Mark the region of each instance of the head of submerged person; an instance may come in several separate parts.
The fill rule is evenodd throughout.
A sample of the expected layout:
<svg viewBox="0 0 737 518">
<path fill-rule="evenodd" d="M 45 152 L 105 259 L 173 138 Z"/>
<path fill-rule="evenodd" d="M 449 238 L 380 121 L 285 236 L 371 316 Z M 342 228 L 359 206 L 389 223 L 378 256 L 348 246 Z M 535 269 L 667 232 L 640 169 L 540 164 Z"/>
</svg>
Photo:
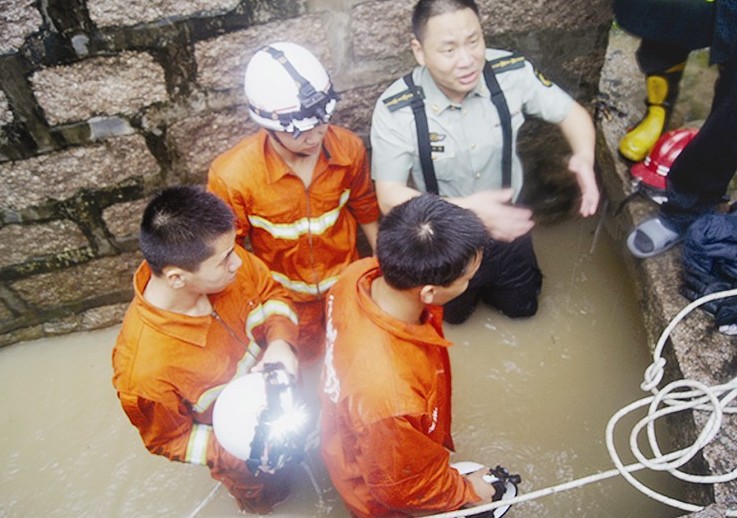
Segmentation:
<svg viewBox="0 0 737 518">
<path fill-rule="evenodd" d="M 215 195 L 195 186 L 178 186 L 164 189 L 151 200 L 145 209 L 140 227 L 139 244 L 142 253 L 154 276 L 166 279 L 172 288 L 186 288 L 194 292 L 205 294 L 219 292 L 235 280 L 235 273 L 243 262 L 235 252 L 235 217 L 231 209 Z"/>
<path fill-rule="evenodd" d="M 452 102 L 459 103 L 476 87 L 482 75 L 485 61 L 485 45 L 478 7 L 473 0 L 419 0 L 415 6 L 412 18 L 412 26 L 413 36 L 411 44 L 414 55 L 418 63 L 426 67 L 438 87 Z"/>
<path fill-rule="evenodd" d="M 258 50 L 250 60 L 245 73 L 244 87 L 250 116 L 255 123 L 266 129 L 276 145 L 299 157 L 310 156 L 320 151 L 323 139 L 327 131 L 327 124 L 335 111 L 338 98 L 327 71 L 313 54 L 302 46 L 289 42 L 277 42 L 265 46 Z"/>
<path fill-rule="evenodd" d="M 479 267 L 485 242 L 488 238 L 487 230 L 479 218 L 471 211 L 460 207 L 432 194 L 423 194 L 395 207 L 382 219 L 377 240 L 377 257 L 384 280 L 390 286 L 399 290 L 419 289 L 423 302 L 441 305 L 461 294 Z"/>
</svg>

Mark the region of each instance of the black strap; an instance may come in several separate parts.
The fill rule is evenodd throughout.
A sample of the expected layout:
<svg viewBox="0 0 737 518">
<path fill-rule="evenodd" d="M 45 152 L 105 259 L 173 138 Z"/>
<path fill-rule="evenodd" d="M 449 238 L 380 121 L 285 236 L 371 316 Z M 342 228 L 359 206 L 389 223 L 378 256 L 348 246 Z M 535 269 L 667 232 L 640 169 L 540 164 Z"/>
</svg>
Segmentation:
<svg viewBox="0 0 737 518">
<path fill-rule="evenodd" d="M 296 69 L 286 56 L 283 51 L 267 45 L 261 49 L 270 54 L 274 60 L 281 64 L 290 76 L 299 86 L 298 98 L 300 102 L 299 115 L 303 117 L 314 117 L 325 123 L 331 118 L 325 109 L 328 103 L 333 99 L 338 100 L 338 96 L 330 82 L 328 92 L 319 91 Z M 295 118 L 295 113 L 286 113 L 268 112 L 248 103 L 252 110 L 264 118 L 278 120 L 285 128 L 289 126 Z"/>
<path fill-rule="evenodd" d="M 495 107 L 499 115 L 503 138 L 502 157 L 502 187 L 507 188 L 511 186 L 512 152 L 512 132 L 511 117 L 506 100 L 491 66 L 487 60 L 484 69 L 484 76 L 487 86 L 491 94 L 491 100 Z"/>
<path fill-rule="evenodd" d="M 408 86 L 413 95 L 411 102 L 411 107 L 413 111 L 418 141 L 418 149 L 422 171 L 425 183 L 426 192 L 434 194 L 439 194 L 439 190 L 431 154 L 431 147 L 428 124 L 422 93 L 418 89 L 413 80 L 411 72 L 404 77 L 404 81 Z"/>
<path fill-rule="evenodd" d="M 430 138 L 427 119 L 422 94 L 414 83 L 411 72 L 403 77 L 413 95 L 411 102 L 417 133 L 420 162 L 427 192 L 435 194 L 439 193 L 437 180 L 432 159 Z M 484 77 L 491 96 L 491 100 L 499 115 L 503 139 L 502 146 L 502 188 L 511 187 L 512 152 L 512 132 L 511 117 L 506 100 L 488 60 L 484 67 Z"/>
</svg>

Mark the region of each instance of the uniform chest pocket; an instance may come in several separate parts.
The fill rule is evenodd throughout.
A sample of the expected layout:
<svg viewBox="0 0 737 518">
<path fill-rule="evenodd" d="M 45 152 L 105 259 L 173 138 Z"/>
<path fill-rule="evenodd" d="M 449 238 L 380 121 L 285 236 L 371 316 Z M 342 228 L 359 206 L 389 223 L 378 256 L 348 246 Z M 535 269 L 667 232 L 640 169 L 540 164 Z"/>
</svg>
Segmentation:
<svg viewBox="0 0 737 518">
<path fill-rule="evenodd" d="M 455 142 L 447 135 L 439 133 L 431 132 L 430 137 L 431 156 L 436 176 L 439 181 L 447 181 L 453 178 L 454 172 L 458 167 L 459 151 Z"/>
</svg>

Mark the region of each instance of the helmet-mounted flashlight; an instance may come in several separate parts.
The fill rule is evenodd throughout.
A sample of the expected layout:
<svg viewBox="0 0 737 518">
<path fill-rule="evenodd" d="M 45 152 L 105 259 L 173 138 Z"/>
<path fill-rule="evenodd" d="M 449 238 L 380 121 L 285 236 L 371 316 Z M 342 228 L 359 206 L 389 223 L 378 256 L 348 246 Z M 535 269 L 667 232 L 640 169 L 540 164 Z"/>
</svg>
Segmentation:
<svg viewBox="0 0 737 518">
<path fill-rule="evenodd" d="M 218 441 L 226 451 L 245 462 L 250 471 L 256 475 L 261 472 L 273 473 L 291 462 L 299 462 L 304 448 L 306 430 L 307 412 L 296 396 L 294 376 L 285 370 L 281 363 L 266 363 L 262 372 L 251 372 L 233 380 L 224 388 L 216 401 L 213 411 L 213 428 Z"/>
<path fill-rule="evenodd" d="M 281 468 L 288 462 L 298 460 L 302 453 L 304 444 L 304 425 L 307 417 L 303 406 L 296 403 L 294 395 L 294 377 L 286 371 L 281 363 L 265 365 L 263 373 L 266 393 L 266 406 L 260 409 L 251 448 L 251 454 L 246 463 L 250 471 L 256 475 L 260 471 L 272 473 Z"/>
</svg>

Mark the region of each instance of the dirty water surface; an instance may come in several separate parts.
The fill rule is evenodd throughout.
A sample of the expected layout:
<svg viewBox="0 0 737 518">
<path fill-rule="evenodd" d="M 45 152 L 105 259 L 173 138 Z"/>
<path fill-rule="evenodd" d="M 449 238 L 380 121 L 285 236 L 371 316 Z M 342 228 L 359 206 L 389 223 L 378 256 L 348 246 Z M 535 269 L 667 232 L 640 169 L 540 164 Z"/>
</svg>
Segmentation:
<svg viewBox="0 0 737 518">
<path fill-rule="evenodd" d="M 616 246 L 603 231 L 590 254 L 595 220 L 565 222 L 535 230 L 535 244 L 545 279 L 538 316 L 517 322 L 483 306 L 463 325 L 446 327 L 447 336 L 457 344 L 452 348 L 454 437 L 457 448 L 452 460 L 473 460 L 492 465 L 501 464 L 522 476 L 521 493 L 530 492 L 613 468 L 603 439 L 607 421 L 618 409 L 647 395 L 638 388 L 650 359 L 638 306 Z M 111 384 L 110 352 L 119 328 L 114 328 L 15 345 L 0 350 L 0 390 L 2 394 L 0 449 L 0 517 L 136 516 L 213 517 L 241 515 L 225 489 L 218 491 L 206 468 L 175 463 L 148 453 L 120 408 Z M 597 517 L 659 518 L 681 516 L 681 512 L 646 498 L 619 477 L 515 506 L 506 517 Z M 291 496 L 271 515 L 275 517 L 348 517 L 315 451 L 307 457 L 310 473 L 301 469 Z M 667 474 L 648 475 L 643 479 L 674 497 L 682 490 Z M 617 444 L 626 444 L 630 429 L 619 430 Z M 624 454 L 624 463 L 633 462 L 632 454 Z"/>
</svg>

